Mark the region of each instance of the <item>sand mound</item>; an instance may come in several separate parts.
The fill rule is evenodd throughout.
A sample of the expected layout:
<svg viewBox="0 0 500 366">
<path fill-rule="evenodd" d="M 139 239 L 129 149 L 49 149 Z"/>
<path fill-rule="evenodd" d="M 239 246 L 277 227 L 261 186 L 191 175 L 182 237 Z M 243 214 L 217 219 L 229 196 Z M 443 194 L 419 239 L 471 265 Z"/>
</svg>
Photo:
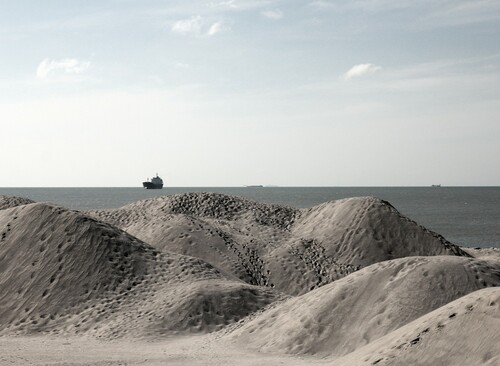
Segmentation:
<svg viewBox="0 0 500 366">
<path fill-rule="evenodd" d="M 487 287 L 500 285 L 500 267 L 497 262 L 492 263 L 469 258 L 446 256 L 412 257 L 383 262 L 369 266 L 340 280 L 298 297 L 287 300 L 250 321 L 230 335 L 232 339 L 259 350 L 270 352 L 340 356 L 347 354 L 391 332 L 423 315 L 473 291 Z"/>
<path fill-rule="evenodd" d="M 105 337 L 129 335 L 157 335 L 170 332 L 187 331 L 211 331 L 236 321 L 280 297 L 270 289 L 259 288 L 230 279 L 202 260 L 172 253 L 162 253 L 123 231 L 77 212 L 46 204 L 36 203 L 0 211 L 0 286 L 0 334 L 12 333 L 21 334 L 36 332 L 69 333 L 87 333 Z"/>
<path fill-rule="evenodd" d="M 243 219 L 264 225 L 285 229 L 290 227 L 299 211 L 290 207 L 273 204 L 267 204 L 255 202 L 239 197 L 215 193 L 197 192 L 199 193 L 187 193 L 168 196 L 162 196 L 133 203 L 116 210 L 101 210 L 89 211 L 96 215 L 104 217 L 111 221 L 114 220 L 116 224 L 125 225 L 134 223 L 141 218 L 150 218 L 165 214 L 180 214 L 203 218 L 207 218 L 219 220 L 232 220 Z"/>
<path fill-rule="evenodd" d="M 498 287 L 477 291 L 460 298 L 422 317 L 362 348 L 340 359 L 335 360 L 334 365 L 342 366 L 359 365 L 491 365 L 500 365 L 500 291 Z"/>
<path fill-rule="evenodd" d="M 462 248 L 463 250 L 473 257 L 481 259 L 492 260 L 500 261 L 500 248 L 493 247 L 481 248 L 478 247 L 474 248 Z"/>
<path fill-rule="evenodd" d="M 296 217 L 301 211 L 288 207 L 258 203 L 236 197 L 211 193 L 190 193 L 163 197 L 141 201 L 113 210 L 90 211 L 89 214 L 122 229 L 160 249 L 198 257 L 250 284 L 271 287 L 289 294 L 301 294 L 354 271 L 354 267 L 346 265 L 339 265 L 331 258 L 326 258 L 323 249 L 316 242 L 295 237 L 290 234 L 290 230 Z"/>
<path fill-rule="evenodd" d="M 206 360 L 195 359 L 197 363 L 214 363 L 209 345 L 244 347 L 247 356 L 256 350 L 284 354 L 329 357 L 335 365 L 420 364 L 499 364 L 500 292 L 486 287 L 500 286 L 500 261 L 496 250 L 463 250 L 401 215 L 389 203 L 370 197 L 344 199 L 301 210 L 275 205 L 268 205 L 219 194 L 195 193 L 150 199 L 112 210 L 88 211 L 89 215 L 55 206 L 12 197 L 0 197 L 0 336 L 44 334 L 82 335 L 103 338 L 130 337 L 125 342 L 143 346 L 160 337 L 162 358 L 164 336 L 225 330 L 209 337 L 178 337 L 187 341 L 167 360 L 183 363 L 195 343 L 207 353 Z M 119 363 L 105 357 L 93 363 Z M 135 358 L 139 365 L 150 361 Z M 289 298 L 280 292 L 299 296 Z"/>
<path fill-rule="evenodd" d="M 30 199 L 21 197 L 11 196 L 0 195 L 0 210 L 23 205 L 28 204 L 34 203 L 34 201 Z"/>
<path fill-rule="evenodd" d="M 365 266 L 385 260 L 413 256 L 456 255 L 463 256 L 469 256 L 465 251 L 447 241 L 444 237 L 427 229 L 402 215 L 391 205 L 387 202 L 373 197 L 357 197 L 328 202 L 302 211 L 300 217 L 295 223 L 291 233 L 301 237 L 315 239 L 323 244 L 328 255 L 335 258 L 338 262 L 358 266 Z"/>
<path fill-rule="evenodd" d="M 468 256 L 465 252 L 447 241 L 443 237 L 424 228 L 400 214 L 389 203 L 370 197 L 355 198 L 330 202 L 308 209 L 300 210 L 278 205 L 263 204 L 236 197 L 212 193 L 188 193 L 144 200 L 113 210 L 88 211 L 90 215 L 116 226 L 160 249 L 198 257 L 250 284 L 273 287 L 290 295 L 299 295 L 332 282 L 364 266 L 388 259 L 419 255 L 441 255 L 445 254 Z"/>
</svg>

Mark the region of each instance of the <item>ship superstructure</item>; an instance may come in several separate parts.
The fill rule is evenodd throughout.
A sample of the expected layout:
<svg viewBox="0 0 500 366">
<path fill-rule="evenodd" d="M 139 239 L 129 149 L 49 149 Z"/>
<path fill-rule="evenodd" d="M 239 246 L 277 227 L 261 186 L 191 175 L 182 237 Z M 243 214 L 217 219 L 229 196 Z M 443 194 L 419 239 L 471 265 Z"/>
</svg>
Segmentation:
<svg viewBox="0 0 500 366">
<path fill-rule="evenodd" d="M 150 180 L 148 179 L 147 181 L 143 182 L 143 187 L 147 189 L 162 189 L 163 187 L 163 181 L 156 173 L 156 177 L 155 177 Z"/>
</svg>

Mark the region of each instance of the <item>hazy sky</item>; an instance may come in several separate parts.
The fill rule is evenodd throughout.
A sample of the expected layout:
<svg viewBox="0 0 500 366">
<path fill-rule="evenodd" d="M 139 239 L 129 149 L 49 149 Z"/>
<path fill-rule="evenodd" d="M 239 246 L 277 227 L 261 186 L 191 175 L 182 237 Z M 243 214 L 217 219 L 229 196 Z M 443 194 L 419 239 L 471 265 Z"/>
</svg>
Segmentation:
<svg viewBox="0 0 500 366">
<path fill-rule="evenodd" d="M 0 2 L 0 187 L 49 186 L 140 186 L 142 181 L 158 172 L 168 186 L 238 186 L 248 184 L 316 186 L 425 185 L 500 185 L 500 0 L 318 0 L 314 1 L 230 0 L 215 1 L 157 0 L 20 0 Z"/>
</svg>

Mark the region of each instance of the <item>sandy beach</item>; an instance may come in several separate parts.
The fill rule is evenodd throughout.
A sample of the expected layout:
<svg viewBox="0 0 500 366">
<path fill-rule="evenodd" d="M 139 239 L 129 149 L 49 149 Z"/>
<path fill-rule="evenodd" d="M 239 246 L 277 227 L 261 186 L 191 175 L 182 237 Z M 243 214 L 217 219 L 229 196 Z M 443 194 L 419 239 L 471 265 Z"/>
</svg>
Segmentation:
<svg viewBox="0 0 500 366">
<path fill-rule="evenodd" d="M 256 202 L 233 196 L 211 193 L 185 193 L 139 201 L 116 209 L 80 211 L 17 197 L 0 196 L 0 364 L 5 365 L 305 365 L 499 365 L 500 358 L 500 250 L 461 248 L 399 213 L 390 203 L 373 197 L 358 197 L 328 202 L 305 209 Z"/>
</svg>

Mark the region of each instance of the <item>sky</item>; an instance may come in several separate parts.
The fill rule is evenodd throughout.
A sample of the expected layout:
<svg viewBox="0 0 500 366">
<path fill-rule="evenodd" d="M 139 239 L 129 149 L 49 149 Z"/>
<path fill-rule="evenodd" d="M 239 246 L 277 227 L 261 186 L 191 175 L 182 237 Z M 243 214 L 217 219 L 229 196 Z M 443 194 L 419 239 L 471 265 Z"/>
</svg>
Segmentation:
<svg viewBox="0 0 500 366">
<path fill-rule="evenodd" d="M 357 186 L 500 185 L 500 0 L 314 0 L 310 1 L 282 0 L 18 0 L 0 2 L 0 187 L 133 187 L 158 173 L 168 186 L 237 186 L 257 184 L 287 186 Z"/>
</svg>

